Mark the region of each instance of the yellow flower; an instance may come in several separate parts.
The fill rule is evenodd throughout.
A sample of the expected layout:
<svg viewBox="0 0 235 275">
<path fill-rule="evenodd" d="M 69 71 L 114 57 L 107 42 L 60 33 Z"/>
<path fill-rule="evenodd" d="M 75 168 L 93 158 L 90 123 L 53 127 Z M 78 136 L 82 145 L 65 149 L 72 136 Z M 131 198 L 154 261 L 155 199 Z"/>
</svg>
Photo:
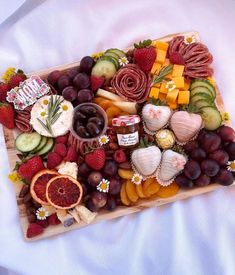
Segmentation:
<svg viewBox="0 0 235 275">
<path fill-rule="evenodd" d="M 176 86 L 174 82 L 175 81 L 170 80 L 172 81 L 168 81 L 166 84 L 166 90 L 167 88 L 169 92 L 173 91 L 176 87 Z"/>
<path fill-rule="evenodd" d="M 105 52 L 97 52 L 99 53 L 95 53 L 91 55 L 92 58 L 96 60 L 100 58 L 104 53 Z"/>
<path fill-rule="evenodd" d="M 45 220 L 49 215 L 48 211 L 45 211 L 47 210 L 43 207 L 39 207 L 41 208 L 37 209 L 36 214 L 37 219 L 40 220 Z"/>
<path fill-rule="evenodd" d="M 109 137 L 107 135 L 103 135 L 99 138 L 99 142 L 101 146 L 108 143 L 109 141 Z"/>
<path fill-rule="evenodd" d="M 15 171 L 13 172 L 8 175 L 8 179 L 13 183 L 16 183 L 17 181 L 21 181 L 21 178 L 19 174 Z"/>
<path fill-rule="evenodd" d="M 221 113 L 223 123 L 224 122 L 229 122 L 230 120 L 230 116 L 227 112 L 222 112 L 224 113 Z"/>
<path fill-rule="evenodd" d="M 109 191 L 109 187 L 110 183 L 108 180 L 104 179 L 102 179 L 97 187 L 97 190 L 101 192 L 107 193 Z"/>
<path fill-rule="evenodd" d="M 143 180 L 143 178 L 140 174 L 136 173 L 135 173 L 132 178 L 131 180 L 132 182 L 133 183 L 137 185 L 141 184 L 142 180 Z"/>
<path fill-rule="evenodd" d="M 211 85 L 215 86 L 216 83 L 214 78 L 210 77 L 207 78 Z"/>
<path fill-rule="evenodd" d="M 44 105 L 48 105 L 49 101 L 46 99 L 44 99 L 43 102 Z"/>
<path fill-rule="evenodd" d="M 191 36 L 185 36 L 184 40 L 185 44 L 191 44 L 196 42 L 196 37 L 193 35 L 189 35 Z"/>
<path fill-rule="evenodd" d="M 64 104 L 63 106 L 62 104 L 62 109 L 63 111 L 67 111 L 68 110 L 68 106 Z"/>
<path fill-rule="evenodd" d="M 2 77 L 3 81 L 5 82 L 9 82 L 9 81 L 13 75 L 15 75 L 16 72 L 15 71 L 16 69 L 12 67 L 9 67 L 5 72 Z"/>
<path fill-rule="evenodd" d="M 227 164 L 227 170 L 231 172 L 235 172 L 235 161 L 228 161 Z"/>
</svg>

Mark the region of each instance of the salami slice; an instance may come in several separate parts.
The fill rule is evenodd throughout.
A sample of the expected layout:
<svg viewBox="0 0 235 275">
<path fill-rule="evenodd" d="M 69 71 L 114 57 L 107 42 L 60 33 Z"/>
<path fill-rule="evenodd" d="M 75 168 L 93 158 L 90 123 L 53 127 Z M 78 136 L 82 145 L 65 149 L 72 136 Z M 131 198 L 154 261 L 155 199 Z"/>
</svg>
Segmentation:
<svg viewBox="0 0 235 275">
<path fill-rule="evenodd" d="M 30 114 L 32 107 L 33 106 L 30 106 L 23 110 L 16 110 L 15 122 L 16 126 L 20 131 L 25 132 L 32 132 L 33 130 L 33 129 L 30 123 Z"/>
<path fill-rule="evenodd" d="M 114 90 L 119 96 L 128 101 L 141 103 L 145 101 L 148 95 L 150 87 L 150 81 L 149 76 L 146 75 L 137 65 L 133 64 L 128 64 L 117 71 L 117 72 L 114 76 L 111 81 L 111 85 Z"/>
</svg>

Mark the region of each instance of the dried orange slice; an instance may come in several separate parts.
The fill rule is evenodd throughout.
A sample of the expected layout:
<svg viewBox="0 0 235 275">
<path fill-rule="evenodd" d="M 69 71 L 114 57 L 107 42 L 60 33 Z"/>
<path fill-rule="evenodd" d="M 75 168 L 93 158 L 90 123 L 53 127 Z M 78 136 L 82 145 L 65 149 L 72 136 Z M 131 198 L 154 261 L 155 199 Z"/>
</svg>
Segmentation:
<svg viewBox="0 0 235 275">
<path fill-rule="evenodd" d="M 173 196 L 178 193 L 179 189 L 179 187 L 176 182 L 171 183 L 169 186 L 161 186 L 158 192 L 157 193 L 158 196 L 162 198 L 165 198 Z"/>
<path fill-rule="evenodd" d="M 131 202 L 127 196 L 126 189 L 126 182 L 124 182 L 121 187 L 120 195 L 122 203 L 125 205 L 127 205 L 127 206 L 131 204 Z"/>
<path fill-rule="evenodd" d="M 54 207 L 58 209 L 69 209 L 75 207 L 81 201 L 83 190 L 81 185 L 78 181 L 71 177 L 66 175 L 61 175 L 53 178 L 49 181 L 46 190 L 46 197 L 49 203 Z"/>
<path fill-rule="evenodd" d="M 136 191 L 135 186 L 132 182 L 131 180 L 127 180 L 126 183 L 126 191 L 127 195 L 131 202 L 135 202 L 137 201 L 139 197 Z"/>
<path fill-rule="evenodd" d="M 53 178 L 59 175 L 58 174 L 56 171 L 47 169 L 43 169 L 33 176 L 30 186 L 30 193 L 34 200 L 41 204 L 48 205 L 49 205 L 48 201 L 46 197 L 46 188 L 49 181 Z"/>
</svg>

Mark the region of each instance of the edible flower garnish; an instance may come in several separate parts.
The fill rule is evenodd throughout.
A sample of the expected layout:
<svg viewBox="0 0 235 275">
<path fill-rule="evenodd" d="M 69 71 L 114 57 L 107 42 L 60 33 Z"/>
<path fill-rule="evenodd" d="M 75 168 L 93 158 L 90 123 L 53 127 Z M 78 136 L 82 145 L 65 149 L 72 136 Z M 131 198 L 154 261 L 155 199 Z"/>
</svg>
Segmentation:
<svg viewBox="0 0 235 275">
<path fill-rule="evenodd" d="M 229 122 L 230 120 L 230 116 L 227 112 L 223 112 L 221 113 L 222 119 L 222 121 L 225 122 Z"/>
<path fill-rule="evenodd" d="M 120 66 L 124 66 L 128 64 L 129 63 L 129 59 L 128 61 L 127 57 L 123 57 L 118 60 L 120 65 Z"/>
<path fill-rule="evenodd" d="M 110 183 L 108 180 L 104 179 L 102 179 L 97 187 L 97 190 L 101 192 L 107 193 L 109 191 L 109 187 Z"/>
<path fill-rule="evenodd" d="M 22 180 L 21 179 L 21 178 L 19 174 L 15 171 L 13 172 L 8 175 L 8 179 L 13 183 L 15 183 Z"/>
<path fill-rule="evenodd" d="M 169 92 L 173 91 L 176 87 L 176 86 L 174 82 L 174 81 L 171 80 L 171 81 L 166 82 L 166 90 L 167 88 Z"/>
<path fill-rule="evenodd" d="M 184 41 L 185 44 L 191 44 L 196 42 L 196 37 L 193 35 L 189 35 L 191 36 L 185 36 Z"/>
<path fill-rule="evenodd" d="M 102 135 L 99 139 L 99 143 L 101 146 L 107 144 L 109 141 L 110 140 L 108 136 L 106 135 Z"/>
<path fill-rule="evenodd" d="M 62 112 L 63 111 L 67 111 L 68 110 L 68 106 L 65 104 L 64 103 L 61 107 Z"/>
<path fill-rule="evenodd" d="M 49 215 L 47 211 L 46 212 L 45 208 L 41 207 L 38 209 L 37 208 L 36 215 L 37 219 L 40 220 L 45 220 Z"/>
<path fill-rule="evenodd" d="M 10 82 L 8 81 L 12 78 L 13 74 L 14 76 L 16 72 L 15 71 L 16 69 L 12 67 L 9 67 L 4 73 L 2 77 L 2 80 L 5 82 Z"/>
<path fill-rule="evenodd" d="M 235 172 L 235 160 L 233 161 L 228 161 L 227 164 L 227 170 L 231 172 Z"/>
<path fill-rule="evenodd" d="M 135 173 L 132 178 L 131 180 L 132 182 L 133 183 L 137 185 L 141 184 L 142 180 L 143 180 L 143 178 L 140 174 L 136 173 Z"/>
<path fill-rule="evenodd" d="M 173 66 L 171 63 L 170 65 L 162 67 L 161 70 L 160 70 L 158 75 L 154 77 L 152 81 L 151 86 L 154 86 L 156 84 L 162 83 L 163 81 L 168 80 L 167 75 L 171 73 L 173 70 Z"/>
<path fill-rule="evenodd" d="M 97 52 L 99 53 L 95 53 L 90 56 L 95 60 L 99 59 L 102 55 L 103 57 L 104 52 Z"/>
</svg>

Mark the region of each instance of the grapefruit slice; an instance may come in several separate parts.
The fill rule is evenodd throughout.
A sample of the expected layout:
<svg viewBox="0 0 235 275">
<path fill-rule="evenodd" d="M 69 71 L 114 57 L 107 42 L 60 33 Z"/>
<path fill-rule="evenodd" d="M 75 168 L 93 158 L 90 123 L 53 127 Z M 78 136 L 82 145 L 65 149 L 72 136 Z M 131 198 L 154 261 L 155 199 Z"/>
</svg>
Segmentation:
<svg viewBox="0 0 235 275">
<path fill-rule="evenodd" d="M 81 201 L 83 190 L 81 184 L 73 178 L 69 176 L 65 175 L 61 175 L 53 178 L 49 181 L 46 190 L 46 197 L 48 202 L 54 207 L 58 209 L 69 209 L 75 207 Z"/>
<path fill-rule="evenodd" d="M 46 188 L 49 181 L 54 177 L 58 176 L 58 173 L 55 171 L 47 169 L 43 169 L 33 176 L 30 187 L 30 193 L 34 200 L 41 204 L 48 205 L 49 205 L 48 201 L 46 197 Z"/>
</svg>

